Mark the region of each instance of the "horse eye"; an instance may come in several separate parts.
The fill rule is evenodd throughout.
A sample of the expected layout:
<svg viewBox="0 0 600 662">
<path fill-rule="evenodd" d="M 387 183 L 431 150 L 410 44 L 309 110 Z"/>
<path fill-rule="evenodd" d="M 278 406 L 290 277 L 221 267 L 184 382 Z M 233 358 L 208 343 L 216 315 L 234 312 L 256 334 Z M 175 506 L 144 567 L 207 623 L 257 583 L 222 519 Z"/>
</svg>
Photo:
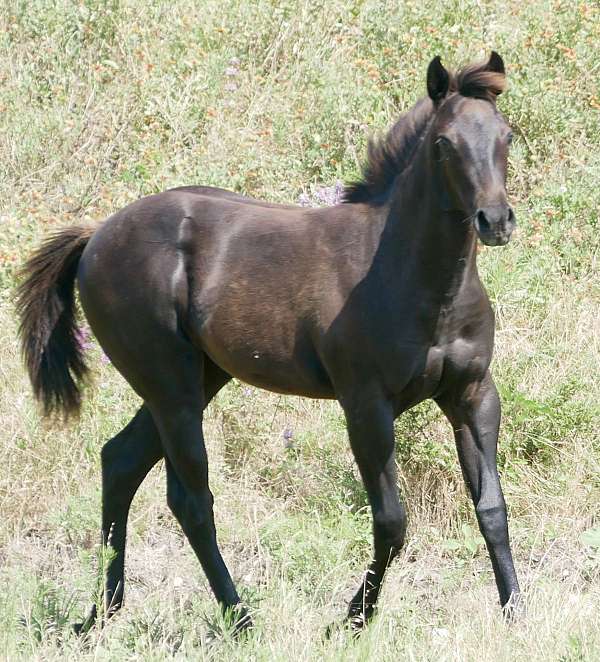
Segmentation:
<svg viewBox="0 0 600 662">
<path fill-rule="evenodd" d="M 436 160 L 441 161 L 447 160 L 450 156 L 451 151 L 452 147 L 449 139 L 443 136 L 441 136 L 436 139 L 435 144 L 435 150 Z"/>
</svg>

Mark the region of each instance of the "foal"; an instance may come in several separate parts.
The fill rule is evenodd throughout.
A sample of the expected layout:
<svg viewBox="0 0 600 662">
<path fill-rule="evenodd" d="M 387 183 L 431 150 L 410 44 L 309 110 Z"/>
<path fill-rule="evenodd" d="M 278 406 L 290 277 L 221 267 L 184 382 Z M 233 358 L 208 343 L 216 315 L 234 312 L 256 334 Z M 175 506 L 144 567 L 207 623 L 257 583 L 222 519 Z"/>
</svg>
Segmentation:
<svg viewBox="0 0 600 662">
<path fill-rule="evenodd" d="M 106 575 L 105 610 L 111 614 L 123 601 L 126 524 L 131 500 L 147 473 L 161 457 L 166 461 L 168 503 L 190 541 L 222 609 L 232 611 L 239 629 L 251 625 L 217 545 L 203 431 L 203 411 L 217 392 L 233 377 L 272 391 L 316 398 L 338 398 L 345 413 L 350 443 L 369 497 L 373 516 L 374 558 L 347 611 L 351 626 L 360 629 L 373 613 L 386 568 L 405 542 L 406 514 L 398 493 L 394 452 L 394 418 L 423 399 L 434 398 L 453 426 L 459 457 L 492 562 L 501 604 L 506 607 L 519 591 L 509 544 L 506 510 L 495 462 L 501 405 L 489 369 L 493 349 L 494 317 L 476 267 L 477 237 L 489 246 L 506 245 L 516 222 L 504 190 L 510 130 L 495 104 L 505 85 L 504 64 L 495 52 L 485 63 L 468 66 L 455 75 L 446 70 L 437 56 L 427 68 L 427 95 L 399 120 L 381 143 L 371 143 L 363 180 L 346 187 L 344 204 L 321 210 L 264 203 L 216 188 L 186 187 L 143 198 L 113 215 L 96 229 L 70 226 L 49 239 L 27 262 L 18 295 L 23 350 L 35 394 L 48 412 L 76 413 L 80 403 L 79 382 L 87 371 L 76 338 L 74 284 L 77 279 L 82 309 L 103 350 L 144 402 L 135 416 L 102 450 L 102 537 L 116 553 Z"/>
</svg>

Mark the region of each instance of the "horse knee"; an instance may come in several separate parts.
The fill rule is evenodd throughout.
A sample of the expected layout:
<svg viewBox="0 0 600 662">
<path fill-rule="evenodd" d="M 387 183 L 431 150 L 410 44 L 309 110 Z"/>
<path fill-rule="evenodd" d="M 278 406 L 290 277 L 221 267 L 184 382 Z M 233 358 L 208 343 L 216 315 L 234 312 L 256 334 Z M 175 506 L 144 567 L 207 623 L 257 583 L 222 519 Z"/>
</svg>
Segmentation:
<svg viewBox="0 0 600 662">
<path fill-rule="evenodd" d="M 185 510 L 185 504 L 186 498 L 185 491 L 179 482 L 175 483 L 171 481 L 168 481 L 167 488 L 167 506 L 178 520 Z"/>
<path fill-rule="evenodd" d="M 152 467 L 162 457 L 162 449 L 154 427 L 146 410 L 141 409 L 125 428 L 104 444 L 100 454 L 101 458 L 102 481 L 103 491 L 106 498 L 128 505 L 133 497 L 139 485 Z"/>
<path fill-rule="evenodd" d="M 129 486 L 131 482 L 131 468 L 127 458 L 123 453 L 121 440 L 118 435 L 108 441 L 103 447 L 100 454 L 101 458 L 102 485 L 105 496 L 111 499 L 117 499 L 126 502 L 129 500 Z"/>
<path fill-rule="evenodd" d="M 476 513 L 480 528 L 486 542 L 492 546 L 504 544 L 508 539 L 508 529 L 506 508 L 503 504 L 495 507 L 486 507 L 484 508 L 476 507 Z"/>
<path fill-rule="evenodd" d="M 398 507 L 391 510 L 385 510 L 379 511 L 374 514 L 374 533 L 377 546 L 382 545 L 397 552 L 402 547 L 404 543 L 407 521 L 405 509 L 398 503 Z"/>
<path fill-rule="evenodd" d="M 212 495 L 207 489 L 207 493 L 200 495 L 189 495 L 180 483 L 169 483 L 167 491 L 167 504 L 186 532 L 197 530 L 204 532 L 210 532 L 214 527 L 212 512 Z"/>
</svg>

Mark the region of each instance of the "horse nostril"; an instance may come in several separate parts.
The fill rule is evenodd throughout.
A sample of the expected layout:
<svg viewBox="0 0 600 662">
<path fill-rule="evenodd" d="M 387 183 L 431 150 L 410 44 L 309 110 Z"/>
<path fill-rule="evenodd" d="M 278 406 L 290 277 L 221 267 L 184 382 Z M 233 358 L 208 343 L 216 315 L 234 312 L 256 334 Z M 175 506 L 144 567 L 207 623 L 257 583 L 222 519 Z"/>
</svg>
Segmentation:
<svg viewBox="0 0 600 662">
<path fill-rule="evenodd" d="M 490 230 L 490 224 L 488 218 L 483 210 L 478 210 L 476 214 L 477 225 L 480 232 L 485 232 Z"/>
<path fill-rule="evenodd" d="M 508 223 L 515 225 L 516 225 L 516 218 L 514 213 L 511 207 L 508 207 Z"/>
</svg>

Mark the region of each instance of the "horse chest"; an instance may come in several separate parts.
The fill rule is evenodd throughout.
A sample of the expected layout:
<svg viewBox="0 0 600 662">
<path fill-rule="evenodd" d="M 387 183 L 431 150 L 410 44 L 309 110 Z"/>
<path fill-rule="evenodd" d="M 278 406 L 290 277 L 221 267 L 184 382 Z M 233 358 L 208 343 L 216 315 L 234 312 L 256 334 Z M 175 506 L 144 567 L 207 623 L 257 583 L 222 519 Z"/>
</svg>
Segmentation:
<svg viewBox="0 0 600 662">
<path fill-rule="evenodd" d="M 418 346 L 401 341 L 397 343 L 393 358 L 386 364 L 385 371 L 387 375 L 388 389 L 393 395 L 396 410 L 398 414 L 426 399 L 434 397 L 457 384 L 481 379 L 489 366 L 492 350 L 492 337 L 485 326 L 473 334 L 469 326 L 456 328 L 453 324 L 444 324 L 430 343 Z"/>
<path fill-rule="evenodd" d="M 397 360 L 388 364 L 388 389 L 391 393 L 397 415 L 403 411 L 434 395 L 442 378 L 444 366 L 444 352 L 440 347 L 434 346 L 422 352 L 414 353 L 410 356 L 403 353 L 398 355 Z"/>
</svg>

